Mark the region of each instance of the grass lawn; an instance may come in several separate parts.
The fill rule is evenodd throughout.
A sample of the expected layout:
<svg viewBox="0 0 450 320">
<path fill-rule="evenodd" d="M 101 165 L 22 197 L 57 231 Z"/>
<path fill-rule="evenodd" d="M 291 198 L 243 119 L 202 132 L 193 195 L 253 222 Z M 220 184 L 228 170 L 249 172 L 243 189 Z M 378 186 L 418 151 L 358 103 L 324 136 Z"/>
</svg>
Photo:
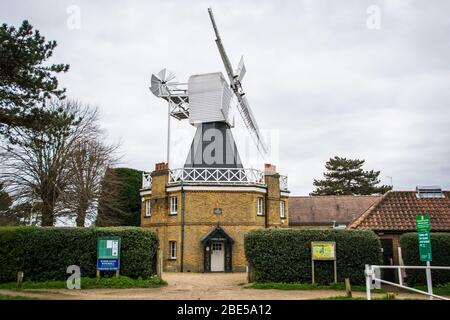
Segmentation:
<svg viewBox="0 0 450 320">
<path fill-rule="evenodd" d="M 245 288 L 260 289 L 267 289 L 290 290 L 345 290 L 345 284 L 343 283 L 324 285 L 308 283 L 278 283 L 274 282 L 264 283 L 260 283 L 256 282 Z M 352 285 L 351 287 L 352 291 L 366 291 L 365 286 Z M 382 289 L 373 289 L 370 291 L 377 293 L 382 293 L 386 291 Z"/>
<path fill-rule="evenodd" d="M 316 300 L 368 300 L 364 297 L 349 297 L 344 295 L 342 296 L 332 296 L 332 297 L 313 299 Z M 386 294 L 385 294 L 380 297 L 373 297 L 372 300 L 399 300 L 394 296 Z"/>
<path fill-rule="evenodd" d="M 114 277 L 106 277 L 98 279 L 96 278 L 81 277 L 81 289 L 108 288 L 152 288 L 167 285 L 167 282 L 156 276 L 146 279 L 134 279 L 124 276 Z M 43 282 L 33 281 L 24 281 L 23 284 L 22 289 L 58 289 L 67 288 L 67 284 L 65 280 L 52 280 Z M 17 290 L 15 281 L 8 283 L 0 283 L 0 289 Z"/>
<path fill-rule="evenodd" d="M 10 295 L 0 294 L 0 300 L 32 300 L 32 298 L 23 297 L 19 296 Z"/>
<path fill-rule="evenodd" d="M 342 296 L 334 296 L 325 298 L 321 298 L 313 299 L 314 300 L 366 300 L 366 298 L 360 297 L 349 297 L 344 295 Z"/>
<path fill-rule="evenodd" d="M 446 296 L 450 296 L 450 283 L 448 283 L 441 285 L 437 285 L 433 287 L 433 293 L 437 295 Z M 418 290 L 426 291 L 428 290 L 426 285 L 421 285 L 417 286 L 414 286 L 415 289 L 420 289 Z"/>
</svg>

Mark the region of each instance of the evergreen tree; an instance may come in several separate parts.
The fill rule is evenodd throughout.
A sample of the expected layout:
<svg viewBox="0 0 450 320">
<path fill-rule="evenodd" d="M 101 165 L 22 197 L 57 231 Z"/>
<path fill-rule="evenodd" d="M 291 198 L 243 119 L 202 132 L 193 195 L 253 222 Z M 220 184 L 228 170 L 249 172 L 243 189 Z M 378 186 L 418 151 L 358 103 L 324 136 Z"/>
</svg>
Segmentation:
<svg viewBox="0 0 450 320">
<path fill-rule="evenodd" d="M 102 182 L 101 190 L 98 207 L 98 213 L 95 225 L 100 227 L 109 226 L 140 226 L 140 210 L 141 206 L 140 189 L 142 185 L 142 171 L 129 168 L 109 168 L 105 173 Z"/>
<path fill-rule="evenodd" d="M 65 119 L 61 116 L 62 110 L 47 111 L 46 102 L 49 98 L 64 98 L 65 89 L 58 88 L 58 81 L 55 76 L 57 73 L 66 72 L 70 66 L 66 64 L 57 64 L 45 65 L 46 60 L 51 57 L 56 46 L 56 41 L 48 41 L 25 20 L 18 29 L 3 23 L 0 27 L 0 133 L 4 134 L 10 141 L 14 142 L 10 135 L 10 128 L 20 128 L 45 130 L 54 123 Z"/>
<path fill-rule="evenodd" d="M 325 165 L 327 172 L 324 172 L 325 179 L 321 180 L 317 180 L 315 179 L 313 184 L 317 189 L 310 194 L 313 195 L 361 195 L 382 194 L 392 189 L 392 186 L 383 185 L 379 186 L 378 185 L 380 181 L 379 178 L 380 171 L 364 171 L 362 168 L 366 160 L 341 158 L 341 157 L 336 156 L 330 159 Z"/>
</svg>

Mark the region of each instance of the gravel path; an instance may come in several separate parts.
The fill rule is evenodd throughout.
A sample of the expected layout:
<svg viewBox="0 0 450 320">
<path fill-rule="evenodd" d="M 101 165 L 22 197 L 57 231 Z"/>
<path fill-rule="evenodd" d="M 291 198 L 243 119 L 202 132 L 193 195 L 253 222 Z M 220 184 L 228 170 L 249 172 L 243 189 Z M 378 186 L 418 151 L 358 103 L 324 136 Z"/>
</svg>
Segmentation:
<svg viewBox="0 0 450 320">
<path fill-rule="evenodd" d="M 15 291 L 5 290 L 0 290 L 0 294 L 6 294 L 17 295 L 42 299 L 60 300 L 73 299 L 89 300 L 108 299 L 120 299 L 173 300 L 184 299 L 241 300 L 245 299 L 254 300 L 274 299 L 287 300 L 301 300 L 331 297 L 346 294 L 342 291 L 330 290 L 309 290 L 301 291 L 297 290 L 251 289 L 244 288 L 246 281 L 246 273 L 164 273 L 163 278 L 168 282 L 167 286 L 156 288 L 114 289 L 95 289 L 79 290 L 57 289 Z M 398 298 L 423 299 L 424 296 L 413 294 L 409 294 L 401 293 Z M 353 292 L 354 297 L 365 297 L 365 292 Z"/>
</svg>

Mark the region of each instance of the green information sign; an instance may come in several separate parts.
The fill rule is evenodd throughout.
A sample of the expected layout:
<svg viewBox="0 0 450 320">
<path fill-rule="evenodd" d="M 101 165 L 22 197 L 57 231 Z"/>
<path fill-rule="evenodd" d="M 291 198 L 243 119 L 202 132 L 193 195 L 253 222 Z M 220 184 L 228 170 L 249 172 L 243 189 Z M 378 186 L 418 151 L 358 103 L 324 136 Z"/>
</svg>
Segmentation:
<svg viewBox="0 0 450 320">
<path fill-rule="evenodd" d="M 425 262 L 428 261 L 432 261 L 431 239 L 430 234 L 430 219 L 428 215 L 421 215 L 416 217 L 416 225 L 418 234 L 419 250 L 420 260 Z"/>
<path fill-rule="evenodd" d="M 97 248 L 97 259 L 103 259 L 120 260 L 120 237 L 100 237 L 99 239 L 98 237 Z"/>
</svg>

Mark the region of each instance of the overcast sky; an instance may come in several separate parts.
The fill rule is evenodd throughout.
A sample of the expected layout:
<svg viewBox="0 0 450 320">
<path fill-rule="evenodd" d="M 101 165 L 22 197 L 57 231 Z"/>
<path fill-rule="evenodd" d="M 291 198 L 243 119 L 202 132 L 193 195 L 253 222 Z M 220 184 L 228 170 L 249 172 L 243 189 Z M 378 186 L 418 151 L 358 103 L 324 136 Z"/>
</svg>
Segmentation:
<svg viewBox="0 0 450 320">
<path fill-rule="evenodd" d="M 450 189 L 450 5 L 450 1 L 362 1 L 233 1 L 38 1 L 2 0 L 0 6 L 0 21 L 15 25 L 26 19 L 47 38 L 59 42 L 52 61 L 70 63 L 70 71 L 59 79 L 70 97 L 98 106 L 102 115 L 101 122 L 111 141 L 122 141 L 123 166 L 152 171 L 155 162 L 166 161 L 166 104 L 148 91 L 151 75 L 166 67 L 175 73 L 179 81 L 186 81 L 190 75 L 218 71 L 225 72 L 216 47 L 207 11 L 207 6 L 212 6 L 225 47 L 234 67 L 244 54 L 247 72 L 243 85 L 260 128 L 278 139 L 275 161 L 279 172 L 289 176 L 289 186 L 293 195 L 305 195 L 313 190 L 313 179 L 322 177 L 325 161 L 334 156 L 366 159 L 366 169 L 381 170 L 381 181 L 389 185 L 391 176 L 396 190 L 413 190 L 416 185 L 438 185 Z M 190 143 L 178 143 L 174 143 L 175 166 L 183 165 Z M 173 125 L 174 131 L 181 132 L 190 140 L 194 132 L 185 121 Z M 256 166 L 250 161 L 246 164 L 246 157 L 241 154 L 244 166 Z"/>
</svg>

